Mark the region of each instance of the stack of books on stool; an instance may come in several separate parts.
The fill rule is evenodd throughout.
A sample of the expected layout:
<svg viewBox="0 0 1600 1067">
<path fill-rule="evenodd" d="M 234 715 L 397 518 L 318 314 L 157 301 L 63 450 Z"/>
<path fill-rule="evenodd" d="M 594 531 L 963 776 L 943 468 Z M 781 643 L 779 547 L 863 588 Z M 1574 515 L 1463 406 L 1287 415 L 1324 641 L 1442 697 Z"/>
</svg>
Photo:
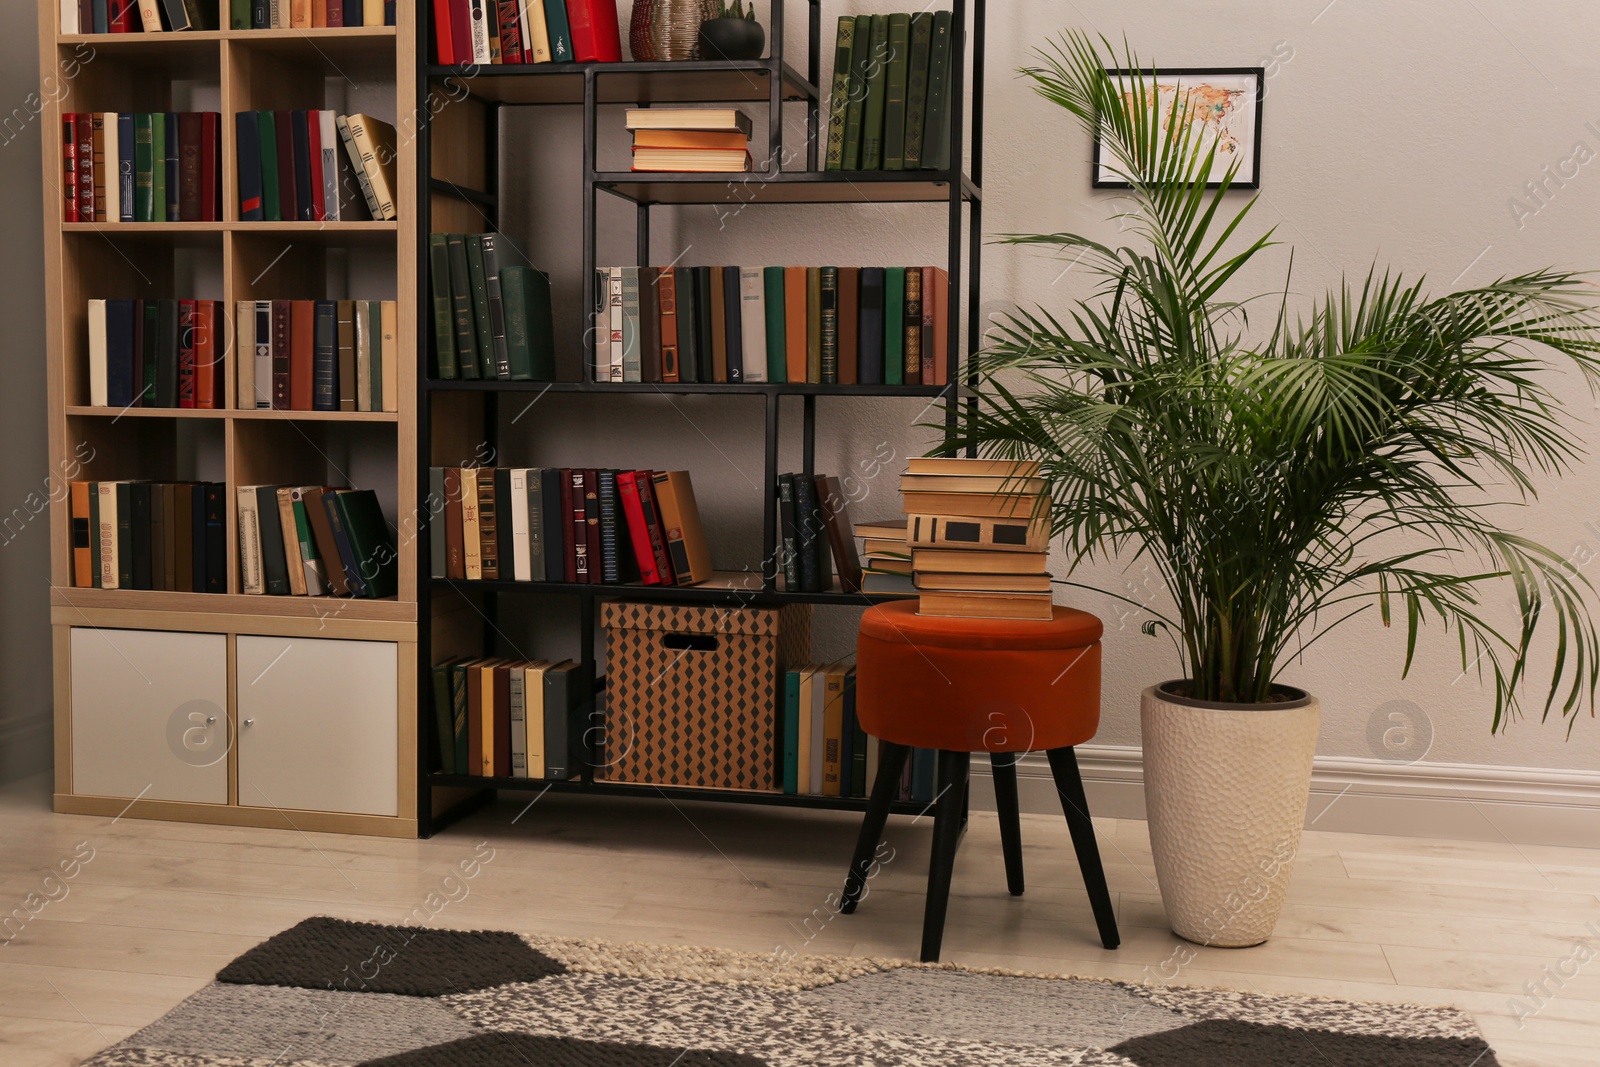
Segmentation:
<svg viewBox="0 0 1600 1067">
<path fill-rule="evenodd" d="M 907 541 L 907 521 L 902 518 L 854 524 L 854 535 L 862 540 L 861 562 L 863 574 L 861 591 L 867 593 L 890 594 L 896 593 L 916 594 L 912 571 L 912 557 Z"/>
<path fill-rule="evenodd" d="M 636 172 L 699 172 L 736 173 L 751 170 L 749 142 L 752 126 L 748 116 L 733 108 L 642 108 L 627 110 L 626 128 L 634 134 L 632 170 Z"/>
<path fill-rule="evenodd" d="M 1052 617 L 1051 578 L 1047 570 L 1050 503 L 1036 462 L 995 460 L 930 458 L 911 460 L 909 473 L 902 478 L 911 574 L 921 615 L 955 617 L 1048 620 Z"/>
</svg>

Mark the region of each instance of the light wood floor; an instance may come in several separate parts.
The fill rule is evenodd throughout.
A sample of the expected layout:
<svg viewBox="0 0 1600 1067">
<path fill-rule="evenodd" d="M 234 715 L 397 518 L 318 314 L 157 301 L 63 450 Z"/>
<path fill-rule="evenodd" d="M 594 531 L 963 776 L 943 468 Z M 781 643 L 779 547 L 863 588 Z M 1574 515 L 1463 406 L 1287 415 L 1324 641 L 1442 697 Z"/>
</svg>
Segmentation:
<svg viewBox="0 0 1600 1067">
<path fill-rule="evenodd" d="M 69 1065 L 159 1017 L 247 947 L 311 914 L 397 923 L 427 900 L 452 896 L 432 924 L 772 951 L 914 956 L 918 945 L 930 821 L 892 820 L 890 838 L 897 852 L 856 915 L 827 918 L 854 840 L 855 818 L 841 815 L 573 797 L 507 798 L 429 841 L 398 841 L 50 814 L 43 777 L 0 789 L 0 916 L 47 889 L 57 897 L 0 947 L 0 1062 L 9 1067 Z M 1272 942 L 1247 950 L 1204 949 L 1179 941 L 1165 929 L 1143 822 L 1096 820 L 1125 941 L 1116 953 L 1100 950 L 1062 819 L 1023 816 L 1028 894 L 1007 896 L 994 817 L 975 812 L 958 860 L 945 942 L 946 960 L 1032 971 L 1456 1006 L 1472 1012 L 1508 1067 L 1600 1065 L 1600 952 L 1557 990 L 1547 975 L 1572 960 L 1581 937 L 1600 950 L 1600 851 L 1310 832 L 1305 838 L 1286 911 Z M 1519 1026 L 1511 999 L 1541 980 L 1557 995 Z M 44 876 L 85 841 L 93 856 L 63 888 Z M 485 840 L 495 851 L 474 880 L 457 884 L 445 878 Z"/>
</svg>

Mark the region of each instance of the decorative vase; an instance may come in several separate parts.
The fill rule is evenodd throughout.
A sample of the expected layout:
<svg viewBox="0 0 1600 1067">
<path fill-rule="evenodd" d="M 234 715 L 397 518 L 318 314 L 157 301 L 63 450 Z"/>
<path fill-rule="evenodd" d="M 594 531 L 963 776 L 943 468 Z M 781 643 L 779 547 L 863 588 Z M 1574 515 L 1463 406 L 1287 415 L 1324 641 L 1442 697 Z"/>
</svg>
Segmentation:
<svg viewBox="0 0 1600 1067">
<path fill-rule="evenodd" d="M 709 18 L 699 26 L 699 58 L 707 60 L 748 60 L 760 58 L 765 48 L 766 39 L 763 27 L 753 20 L 730 18 Z"/>
<path fill-rule="evenodd" d="M 630 18 L 629 41 L 632 60 L 641 62 L 689 60 L 695 58 L 699 28 L 703 21 L 714 16 L 718 8 L 715 0 L 635 0 Z"/>
<path fill-rule="evenodd" d="M 1244 947 L 1265 942 L 1274 928 L 1287 891 L 1303 825 L 1320 719 L 1320 703 L 1303 691 L 1280 687 L 1293 699 L 1261 704 L 1232 704 L 1197 700 L 1174 693 L 1183 682 L 1169 682 L 1144 690 L 1141 703 L 1144 779 L 1148 824 L 1161 895 L 1171 929 L 1187 940 L 1214 947 Z"/>
</svg>

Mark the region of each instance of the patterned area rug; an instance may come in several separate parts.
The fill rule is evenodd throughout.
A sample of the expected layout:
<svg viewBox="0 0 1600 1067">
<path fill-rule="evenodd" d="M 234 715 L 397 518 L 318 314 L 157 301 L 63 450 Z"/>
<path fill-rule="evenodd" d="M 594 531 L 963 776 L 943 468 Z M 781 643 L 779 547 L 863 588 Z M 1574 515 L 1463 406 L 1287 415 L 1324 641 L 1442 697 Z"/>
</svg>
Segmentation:
<svg viewBox="0 0 1600 1067">
<path fill-rule="evenodd" d="M 357 923 L 313 917 L 250 950 L 161 1020 L 87 1061 L 86 1067 L 877 1067 L 1029 1067 L 1040 1064 L 1101 1067 L 1496 1067 L 1496 1059 L 1468 1016 L 1456 1010 L 1002 973 L 865 958 L 748 955 L 709 949 L 660 947 Z"/>
</svg>

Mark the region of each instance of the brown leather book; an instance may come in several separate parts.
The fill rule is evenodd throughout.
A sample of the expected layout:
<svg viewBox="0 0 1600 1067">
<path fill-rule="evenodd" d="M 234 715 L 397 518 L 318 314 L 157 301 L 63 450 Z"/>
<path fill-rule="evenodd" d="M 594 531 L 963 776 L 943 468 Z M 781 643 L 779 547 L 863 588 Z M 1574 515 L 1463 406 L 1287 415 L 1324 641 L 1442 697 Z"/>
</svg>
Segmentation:
<svg viewBox="0 0 1600 1067">
<path fill-rule="evenodd" d="M 838 383 L 842 385 L 853 385 L 858 383 L 858 345 L 859 285 L 860 269 L 856 267 L 839 267 L 838 272 Z"/>
<path fill-rule="evenodd" d="M 584 469 L 584 505 L 586 548 L 589 563 L 588 582 L 599 585 L 603 580 L 600 517 L 600 510 L 598 498 L 598 472 L 593 469 Z"/>
<path fill-rule="evenodd" d="M 202 121 L 200 112 L 180 112 L 178 116 L 179 211 L 181 221 L 202 221 L 202 180 L 201 176 L 202 142 Z"/>
<path fill-rule="evenodd" d="M 862 571 L 848 510 L 848 501 L 836 476 L 816 475 L 814 479 L 818 501 L 825 523 L 834 563 L 843 591 L 851 593 L 861 591 Z"/>
<path fill-rule="evenodd" d="M 922 270 L 917 267 L 908 267 L 906 271 L 905 298 L 903 316 L 904 341 L 903 345 L 904 361 L 904 384 L 910 386 L 920 386 L 923 382 L 922 351 L 922 331 L 923 315 Z"/>
<path fill-rule="evenodd" d="M 174 487 L 174 523 L 172 529 L 174 535 L 175 590 L 182 592 L 195 592 L 193 585 L 193 569 L 194 547 L 193 536 L 193 493 L 190 483 L 183 483 Z"/>
<path fill-rule="evenodd" d="M 271 308 L 272 408 L 286 411 L 292 407 L 291 388 L 291 300 L 272 300 Z"/>
<path fill-rule="evenodd" d="M 709 580 L 712 576 L 712 562 L 690 477 L 686 470 L 654 472 L 652 479 L 656 506 L 660 519 L 660 535 L 672 563 L 677 585 L 692 585 Z"/>
<path fill-rule="evenodd" d="M 655 267 L 639 267 L 639 334 L 641 381 L 647 383 L 662 383 L 663 364 L 661 345 L 661 315 L 659 282 L 661 270 Z"/>
<path fill-rule="evenodd" d="M 725 312 L 725 285 L 723 271 L 718 266 L 710 269 L 711 293 L 712 359 L 712 382 L 725 384 L 728 380 L 727 339 L 727 326 Z"/>
<path fill-rule="evenodd" d="M 474 472 L 476 479 L 479 537 L 481 556 L 481 579 L 486 580 L 496 580 L 500 577 L 498 510 L 495 483 L 495 467 L 479 467 Z"/>
<path fill-rule="evenodd" d="M 806 382 L 807 318 L 806 267 L 785 267 L 785 335 L 786 381 L 796 383 Z"/>
<path fill-rule="evenodd" d="M 677 307 L 676 272 L 672 267 L 660 269 L 656 288 L 659 299 L 660 317 L 659 341 L 661 368 L 661 382 L 674 384 L 680 380 L 679 363 L 679 321 Z"/>
<path fill-rule="evenodd" d="M 283 220 L 297 220 L 301 217 L 296 197 L 296 181 L 292 110 L 279 110 L 274 113 L 274 130 L 277 142 L 278 182 L 280 215 Z"/>
<path fill-rule="evenodd" d="M 85 481 L 74 481 L 70 487 L 70 512 L 73 567 L 73 584 L 78 587 L 88 588 L 93 585 L 93 564 L 96 558 L 92 546 L 96 540 L 95 533 L 91 531 L 90 506 L 92 483 Z"/>
<path fill-rule="evenodd" d="M 287 571 L 291 595 L 303 596 L 308 594 L 299 539 L 293 511 L 293 487 L 284 486 L 277 488 L 275 493 L 277 508 L 276 518 L 282 531 Z"/>
<path fill-rule="evenodd" d="M 293 300 L 291 304 L 290 329 L 290 409 L 298 411 L 311 411 L 314 405 L 314 302 L 309 300 Z"/>
<path fill-rule="evenodd" d="M 315 500 L 307 499 L 305 509 L 319 557 L 323 562 L 323 573 L 333 595 L 348 596 L 349 590 L 336 540 L 319 494 Z M 330 487 L 324 487 L 323 492 L 329 491 Z"/>
<path fill-rule="evenodd" d="M 357 387 L 355 310 L 356 302 L 352 300 L 339 300 L 336 307 L 336 337 L 338 372 L 338 383 L 337 388 L 339 411 L 357 411 L 356 391 Z"/>
<path fill-rule="evenodd" d="M 949 369 L 949 332 L 948 273 L 944 268 L 932 267 L 932 339 L 931 348 L 925 344 L 925 357 L 929 359 L 934 376 L 932 383 L 941 386 L 950 384 Z M 924 291 L 924 304 L 928 303 L 930 294 Z"/>
</svg>

